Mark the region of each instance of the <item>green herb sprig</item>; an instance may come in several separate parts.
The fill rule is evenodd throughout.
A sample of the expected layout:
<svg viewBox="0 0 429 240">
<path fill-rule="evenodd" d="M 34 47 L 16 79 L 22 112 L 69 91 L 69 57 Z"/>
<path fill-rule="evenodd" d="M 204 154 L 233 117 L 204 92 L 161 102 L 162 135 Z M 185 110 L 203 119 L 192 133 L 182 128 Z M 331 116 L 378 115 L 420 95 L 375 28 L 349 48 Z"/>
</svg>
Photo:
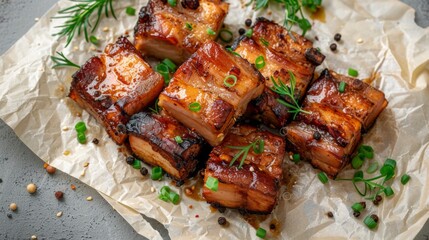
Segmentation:
<svg viewBox="0 0 429 240">
<path fill-rule="evenodd" d="M 159 114 L 162 108 L 158 105 L 159 100 L 158 98 L 155 102 L 153 107 L 149 107 L 149 110 L 154 114 Z"/>
<path fill-rule="evenodd" d="M 299 112 L 307 114 L 311 113 L 302 109 L 302 108 L 295 97 L 295 90 L 296 80 L 295 75 L 291 72 L 289 70 L 290 82 L 290 86 L 285 85 L 279 78 L 277 83 L 273 77 L 271 77 L 271 79 L 274 85 L 271 89 L 275 92 L 281 95 L 289 97 L 291 101 L 291 103 L 279 98 L 277 99 L 276 100 L 283 105 L 289 108 L 288 112 L 292 113 L 294 114 L 293 118 L 294 120 Z"/>
<path fill-rule="evenodd" d="M 244 146 L 227 146 L 227 147 L 232 149 L 236 149 L 241 150 L 236 154 L 235 154 L 229 165 L 231 167 L 235 162 L 241 155 L 241 159 L 238 169 L 241 169 L 244 162 L 245 161 L 250 150 L 253 149 L 253 152 L 257 154 L 261 154 L 264 150 L 264 140 L 260 139 L 257 140 L 253 142 L 248 145 Z"/>
<path fill-rule="evenodd" d="M 81 67 L 77 64 L 73 62 L 66 57 L 65 56 L 62 52 L 55 52 L 60 56 L 51 56 L 51 60 L 55 63 L 52 67 L 53 68 L 66 67 L 70 67 L 79 68 Z"/>
<path fill-rule="evenodd" d="M 93 33 L 100 21 L 101 15 L 104 13 L 106 17 L 109 17 L 109 12 L 116 20 L 116 17 L 113 6 L 113 0 L 69 0 L 76 3 L 78 3 L 70 7 L 63 9 L 58 12 L 58 16 L 52 18 L 63 18 L 67 19 L 63 24 L 55 27 L 60 29 L 59 32 L 55 33 L 54 36 L 65 37 L 67 38 L 66 43 L 66 47 L 69 45 L 76 34 L 79 36 L 83 30 L 84 35 L 87 42 L 89 41 L 89 32 Z M 92 24 L 91 17 L 96 12 L 96 17 L 95 24 Z"/>
</svg>

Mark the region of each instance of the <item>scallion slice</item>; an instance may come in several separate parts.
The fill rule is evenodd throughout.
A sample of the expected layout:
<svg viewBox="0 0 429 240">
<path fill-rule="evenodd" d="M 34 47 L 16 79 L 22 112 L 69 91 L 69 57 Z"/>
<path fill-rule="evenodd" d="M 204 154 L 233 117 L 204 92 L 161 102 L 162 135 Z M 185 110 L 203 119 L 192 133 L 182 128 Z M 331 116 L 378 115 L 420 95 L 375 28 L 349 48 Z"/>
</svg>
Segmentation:
<svg viewBox="0 0 429 240">
<path fill-rule="evenodd" d="M 254 153 L 259 154 L 260 154 L 264 151 L 264 147 L 265 143 L 263 139 L 259 139 L 255 141 L 252 148 L 253 148 Z"/>
<path fill-rule="evenodd" d="M 169 0 L 167 1 L 170 6 L 175 7 L 177 5 L 177 1 L 175 0 Z"/>
<path fill-rule="evenodd" d="M 98 38 L 92 35 L 91 35 L 89 40 L 90 40 L 91 43 L 95 45 L 98 45 L 99 43 L 99 42 Z"/>
<path fill-rule="evenodd" d="M 300 160 L 300 154 L 296 153 L 294 154 L 293 154 L 292 158 L 293 162 L 297 163 L 300 162 L 301 158 Z"/>
<path fill-rule="evenodd" d="M 339 86 L 338 90 L 340 93 L 344 93 L 345 91 L 346 83 L 343 81 L 342 80 L 339 84 Z"/>
<path fill-rule="evenodd" d="M 162 63 L 165 64 L 170 72 L 173 73 L 177 70 L 177 68 L 176 64 L 172 61 L 169 59 L 167 58 L 163 60 Z"/>
<path fill-rule="evenodd" d="M 371 216 L 367 216 L 364 220 L 364 223 L 369 229 L 373 229 L 377 227 L 377 223 Z"/>
<path fill-rule="evenodd" d="M 161 63 L 156 66 L 155 70 L 163 76 L 165 84 L 168 85 L 170 81 L 170 77 L 169 68 L 166 64 L 162 63 Z"/>
<path fill-rule="evenodd" d="M 262 56 L 258 56 L 255 61 L 255 65 L 258 70 L 262 69 L 265 65 L 265 61 L 263 56 L 261 55 Z"/>
<path fill-rule="evenodd" d="M 234 75 L 228 75 L 228 76 L 224 78 L 224 85 L 229 88 L 234 87 L 236 85 L 237 81 L 237 77 Z"/>
<path fill-rule="evenodd" d="M 83 132 L 78 132 L 77 135 L 78 142 L 81 144 L 85 144 L 87 140 L 86 137 L 85 133 Z"/>
<path fill-rule="evenodd" d="M 211 176 L 209 176 L 206 181 L 205 186 L 212 191 L 216 192 L 218 189 L 218 183 L 219 183 L 218 179 Z"/>
<path fill-rule="evenodd" d="M 210 28 L 207 29 L 207 34 L 212 35 L 212 36 L 216 35 L 216 32 L 214 31 Z"/>
<path fill-rule="evenodd" d="M 367 173 L 371 174 L 377 171 L 379 166 L 380 165 L 376 162 L 372 162 L 374 163 L 371 163 L 368 167 L 366 171 Z"/>
<path fill-rule="evenodd" d="M 127 10 L 125 10 L 127 15 L 134 16 L 136 11 L 135 8 L 134 8 L 130 6 L 125 9 Z"/>
<path fill-rule="evenodd" d="M 394 195 L 394 193 L 393 189 L 389 186 L 388 186 L 383 189 L 385 190 L 383 190 L 386 196 L 389 197 L 393 195 Z"/>
<path fill-rule="evenodd" d="M 245 32 L 245 36 L 249 38 L 251 38 L 253 34 L 253 29 L 249 29 Z"/>
<path fill-rule="evenodd" d="M 367 145 L 362 145 L 358 148 L 358 152 L 362 154 L 367 158 L 372 159 L 374 156 L 374 151 L 372 147 Z"/>
<path fill-rule="evenodd" d="M 348 75 L 353 77 L 357 77 L 359 75 L 358 71 L 352 68 L 349 68 L 348 71 Z"/>
<path fill-rule="evenodd" d="M 261 43 L 267 47 L 269 46 L 269 42 L 265 39 L 264 38 L 260 38 Z"/>
<path fill-rule="evenodd" d="M 81 121 L 77 123 L 76 122 L 75 129 L 78 133 L 79 132 L 83 132 L 83 133 L 87 130 L 86 125 L 84 122 Z"/>
<path fill-rule="evenodd" d="M 141 161 L 137 159 L 136 158 L 133 162 L 132 167 L 135 169 L 141 169 Z"/>
<path fill-rule="evenodd" d="M 401 183 L 404 185 L 408 183 L 408 182 L 411 178 L 408 174 L 404 174 L 401 178 Z"/>
<path fill-rule="evenodd" d="M 175 138 L 174 138 L 177 143 L 179 144 L 183 143 L 183 138 L 182 140 L 181 136 L 175 136 Z"/>
<path fill-rule="evenodd" d="M 219 37 L 222 41 L 226 43 L 230 43 L 231 42 L 233 38 L 233 34 L 230 30 L 226 29 L 221 29 L 219 32 Z"/>
<path fill-rule="evenodd" d="M 266 230 L 263 228 L 258 228 L 256 232 L 256 236 L 263 239 L 266 237 Z"/>
<path fill-rule="evenodd" d="M 199 112 L 201 110 L 201 106 L 198 102 L 194 102 L 190 104 L 189 105 L 189 110 L 191 110 L 193 112 Z"/>
<path fill-rule="evenodd" d="M 161 167 L 154 167 L 153 169 L 152 167 L 152 171 L 151 178 L 153 180 L 157 180 L 161 179 L 162 175 L 163 175 L 163 171 Z"/>
<path fill-rule="evenodd" d="M 355 212 L 361 212 L 364 208 L 364 207 L 361 203 L 357 202 L 359 203 L 354 203 L 351 208 L 353 208 L 351 209 Z"/>
<path fill-rule="evenodd" d="M 327 173 L 321 172 L 317 175 L 318 177 L 318 178 L 320 181 L 321 182 L 324 184 L 326 184 L 328 182 L 328 178 L 326 174 Z"/>
<path fill-rule="evenodd" d="M 179 195 L 176 193 L 172 191 L 171 190 L 168 196 L 169 200 L 174 204 L 175 204 L 175 205 L 179 203 L 180 199 Z"/>
<path fill-rule="evenodd" d="M 191 23 L 187 22 L 185 24 L 186 29 L 190 30 L 191 32 L 193 29 L 193 27 Z"/>
</svg>

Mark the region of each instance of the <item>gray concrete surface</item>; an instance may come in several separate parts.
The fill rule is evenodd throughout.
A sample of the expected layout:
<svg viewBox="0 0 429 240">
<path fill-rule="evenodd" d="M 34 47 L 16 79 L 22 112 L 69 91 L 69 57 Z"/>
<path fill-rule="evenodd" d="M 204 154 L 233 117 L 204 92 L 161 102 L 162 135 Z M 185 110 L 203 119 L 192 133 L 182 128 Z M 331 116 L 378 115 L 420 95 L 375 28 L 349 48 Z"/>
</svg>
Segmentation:
<svg viewBox="0 0 429 240">
<path fill-rule="evenodd" d="M 0 183 L 0 239 L 28 239 L 34 234 L 40 239 L 145 239 L 136 233 L 118 213 L 113 210 L 110 206 L 97 192 L 71 177 L 58 171 L 55 175 L 48 175 L 43 167 L 43 162 L 24 145 L 15 135 L 11 129 L 0 120 L 0 179 L 3 179 Z M 34 24 L 35 18 L 40 16 L 54 4 L 57 0 L 0 0 L 0 56 Z M 429 0 L 402 0 L 417 9 L 416 21 L 419 25 L 425 27 L 429 26 Z M 26 190 L 26 185 L 33 181 L 39 188 L 35 196 L 30 196 Z M 416 238 L 418 240 L 429 239 L 429 221 Z M 12 202 L 18 203 L 18 211 L 14 212 L 11 219 L 6 216 L 9 212 L 8 205 Z M 63 191 L 65 196 L 63 201 L 58 201 L 54 195 L 54 191 Z M 55 216 L 58 211 L 63 211 L 63 215 L 60 219 Z M 78 186 L 76 192 L 70 189 L 71 184 Z M 90 202 L 85 200 L 89 195 L 95 199 Z M 165 238 L 165 231 L 162 231 Z"/>
</svg>

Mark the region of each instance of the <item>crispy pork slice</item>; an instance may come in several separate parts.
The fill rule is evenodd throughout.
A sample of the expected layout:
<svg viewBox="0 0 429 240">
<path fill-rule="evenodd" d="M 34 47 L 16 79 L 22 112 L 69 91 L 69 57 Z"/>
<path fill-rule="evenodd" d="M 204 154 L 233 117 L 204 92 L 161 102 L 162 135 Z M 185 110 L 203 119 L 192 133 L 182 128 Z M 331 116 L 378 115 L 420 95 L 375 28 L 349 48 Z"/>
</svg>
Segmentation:
<svg viewBox="0 0 429 240">
<path fill-rule="evenodd" d="M 249 102 L 261 94 L 263 90 L 263 79 L 259 72 L 254 68 L 245 60 L 228 52 L 218 44 L 214 42 L 208 42 L 203 46 L 176 71 L 168 86 L 164 89 L 159 98 L 159 105 L 172 116 L 181 122 L 186 126 L 193 129 L 208 141 L 213 147 L 221 143 L 228 131 L 236 121 L 245 111 Z"/>
<path fill-rule="evenodd" d="M 217 191 L 211 190 L 204 183 L 203 192 L 203 196 L 209 203 L 225 207 L 245 210 L 250 213 L 267 214 L 271 213 L 276 204 L 282 175 L 282 165 L 285 154 L 285 142 L 282 138 L 265 131 L 262 131 L 250 126 L 244 125 L 233 127 L 221 145 L 214 148 L 211 153 L 205 169 L 204 182 L 210 177 L 218 179 L 218 187 Z M 241 150 L 236 147 L 245 147 L 263 139 L 264 144 L 263 151 L 257 154 L 252 147 L 249 149 L 242 168 L 238 168 L 243 155 L 241 154 L 231 167 L 230 165 L 232 160 Z"/>
<path fill-rule="evenodd" d="M 265 87 L 264 92 L 259 98 L 252 102 L 258 114 L 253 113 L 247 114 L 259 118 L 267 125 L 271 125 L 277 127 L 283 127 L 291 114 L 289 113 L 287 108 L 275 100 L 280 97 L 289 102 L 291 99 L 280 96 L 272 91 L 273 83 L 270 78 L 272 77 L 277 81 L 281 81 L 290 86 L 290 71 L 294 75 L 296 80 L 295 93 L 295 98 L 301 100 L 305 93 L 309 84 L 313 78 L 315 67 L 321 64 L 324 60 L 325 56 L 315 49 L 311 41 L 291 31 L 289 32 L 283 27 L 273 22 L 263 18 L 258 18 L 253 28 L 253 33 L 251 37 L 242 36 L 234 45 L 233 49 L 240 55 L 251 63 L 255 63 L 263 57 L 265 65 L 259 70 L 265 79 Z"/>
<path fill-rule="evenodd" d="M 204 148 L 204 140 L 194 132 L 190 130 L 169 116 L 163 115 L 141 112 L 132 116 L 127 125 L 127 129 L 129 134 L 129 140 L 131 148 L 135 155 L 150 165 L 159 166 L 173 178 L 179 181 L 187 179 L 195 170 L 198 163 L 201 162 L 201 153 Z"/>
<path fill-rule="evenodd" d="M 150 0 L 147 6 L 143 7 L 140 12 L 138 21 L 135 27 L 135 42 L 136 48 L 146 55 L 154 56 L 161 59 L 166 58 L 171 59 L 177 63 L 182 63 L 187 59 L 200 47 L 206 42 L 210 40 L 215 40 L 228 11 L 229 5 L 221 0 L 177 0 L 177 6 L 172 6 L 165 0 Z"/>
<path fill-rule="evenodd" d="M 378 116 L 388 103 L 385 97 L 384 93 L 372 87 L 361 80 L 344 76 L 329 70 L 325 69 L 314 83 L 309 90 L 305 101 L 309 103 L 320 103 L 343 112 L 354 117 L 360 121 L 363 126 L 363 130 L 367 131 L 371 127 Z M 345 92 L 341 93 L 338 91 L 340 82 L 346 82 Z"/>
<path fill-rule="evenodd" d="M 339 172 L 349 161 L 351 155 L 359 142 L 361 138 L 361 130 L 362 126 L 360 122 L 352 116 L 342 112 L 329 106 L 317 103 L 309 103 L 302 108 L 309 113 L 300 113 L 295 121 L 286 126 L 286 137 L 288 141 L 293 147 L 295 151 L 299 153 L 302 158 L 310 161 L 312 165 L 320 169 L 326 173 L 331 177 L 335 177 Z"/>
<path fill-rule="evenodd" d="M 115 44 L 111 44 L 107 45 L 103 53 L 99 56 L 91 57 L 73 76 L 69 96 L 81 106 L 93 115 L 100 123 L 104 125 L 111 138 L 118 144 L 122 144 L 127 137 L 125 129 L 125 125 L 131 115 L 141 110 L 153 101 L 162 90 L 164 82 L 162 76 L 152 70 L 150 66 L 144 61 L 141 55 L 127 39 L 126 37 L 120 37 Z"/>
</svg>

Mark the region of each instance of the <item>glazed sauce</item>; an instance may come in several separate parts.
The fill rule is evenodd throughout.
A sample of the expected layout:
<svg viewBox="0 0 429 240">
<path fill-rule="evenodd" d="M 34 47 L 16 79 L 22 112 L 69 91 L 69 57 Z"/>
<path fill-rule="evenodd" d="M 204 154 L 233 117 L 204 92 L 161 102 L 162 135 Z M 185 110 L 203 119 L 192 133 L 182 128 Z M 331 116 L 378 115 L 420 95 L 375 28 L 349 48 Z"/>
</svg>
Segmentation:
<svg viewBox="0 0 429 240">
<path fill-rule="evenodd" d="M 279 221 L 276 219 L 272 219 L 269 225 L 270 227 L 270 231 L 272 236 L 274 237 L 278 237 L 281 231 L 280 231 L 281 229 Z M 274 226 L 274 228 L 271 227 Z"/>
<path fill-rule="evenodd" d="M 318 8 L 318 10 L 314 13 L 313 13 L 310 15 L 311 19 L 319 21 L 323 23 L 326 23 L 326 17 L 325 10 L 322 6 L 322 8 Z"/>
<path fill-rule="evenodd" d="M 215 213 L 217 210 L 218 209 L 210 205 L 210 208 L 209 206 L 211 213 Z"/>
<path fill-rule="evenodd" d="M 256 229 L 258 229 L 260 227 L 260 223 L 266 220 L 270 215 L 262 215 L 250 214 L 246 214 L 242 216 L 244 220 L 250 224 L 250 225 Z"/>
<path fill-rule="evenodd" d="M 377 72 L 373 71 L 370 76 L 371 77 L 369 77 L 365 79 L 363 79 L 363 83 L 364 82 L 370 85 L 376 80 L 380 78 L 380 74 Z"/>
<path fill-rule="evenodd" d="M 189 182 L 184 185 L 184 188 L 192 188 L 194 185 L 194 189 L 192 190 L 192 194 L 190 195 L 185 194 L 185 196 L 186 196 L 197 201 L 205 201 L 205 200 L 202 195 L 203 179 L 201 175 L 200 174 L 196 174 L 198 175 L 189 180 Z"/>
</svg>

